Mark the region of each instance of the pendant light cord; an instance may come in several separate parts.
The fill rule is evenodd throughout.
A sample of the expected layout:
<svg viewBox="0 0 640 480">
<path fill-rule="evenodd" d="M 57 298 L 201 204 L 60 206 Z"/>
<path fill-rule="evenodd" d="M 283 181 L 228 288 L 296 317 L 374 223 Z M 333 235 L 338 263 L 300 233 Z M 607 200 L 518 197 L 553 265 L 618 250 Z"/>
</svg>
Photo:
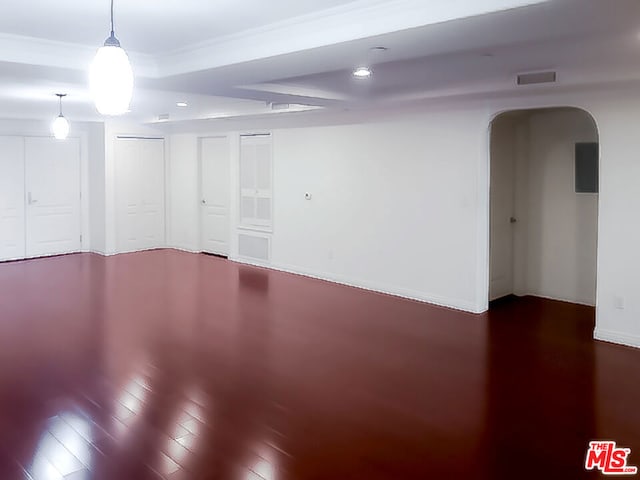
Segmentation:
<svg viewBox="0 0 640 480">
<path fill-rule="evenodd" d="M 111 29 L 110 36 L 106 40 L 104 44 L 106 46 L 111 46 L 120 47 L 120 44 L 114 33 L 114 0 L 111 0 L 110 5 L 110 11 Z"/>
<path fill-rule="evenodd" d="M 66 96 L 68 94 L 63 94 L 57 93 L 56 96 L 58 96 L 59 100 L 59 116 L 63 116 L 62 111 L 62 98 Z"/>
<path fill-rule="evenodd" d="M 114 36 L 114 0 L 111 0 L 111 36 Z"/>
</svg>

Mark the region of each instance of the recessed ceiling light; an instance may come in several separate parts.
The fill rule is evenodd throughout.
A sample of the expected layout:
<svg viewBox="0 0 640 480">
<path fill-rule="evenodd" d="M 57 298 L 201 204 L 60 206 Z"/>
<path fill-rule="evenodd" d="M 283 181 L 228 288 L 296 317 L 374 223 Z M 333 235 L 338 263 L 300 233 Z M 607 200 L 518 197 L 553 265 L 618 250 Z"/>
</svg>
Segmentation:
<svg viewBox="0 0 640 480">
<path fill-rule="evenodd" d="M 355 78 L 361 79 L 365 79 L 371 77 L 372 73 L 371 69 L 368 67 L 363 66 L 356 68 L 352 73 Z"/>
<path fill-rule="evenodd" d="M 177 102 L 176 105 L 178 107 L 186 107 L 189 105 L 185 102 Z"/>
</svg>

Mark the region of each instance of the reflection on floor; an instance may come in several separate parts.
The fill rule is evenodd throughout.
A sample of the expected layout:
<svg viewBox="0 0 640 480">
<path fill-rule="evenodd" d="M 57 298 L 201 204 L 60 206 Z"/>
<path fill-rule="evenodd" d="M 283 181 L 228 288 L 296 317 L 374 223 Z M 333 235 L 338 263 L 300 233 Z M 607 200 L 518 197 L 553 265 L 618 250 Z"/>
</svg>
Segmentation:
<svg viewBox="0 0 640 480">
<path fill-rule="evenodd" d="M 640 351 L 592 341 L 594 313 L 592 308 L 533 298 L 512 299 L 494 306 L 489 314 L 478 316 L 293 275 L 238 265 L 218 258 L 166 250 L 107 257 L 85 254 L 0 265 L 0 479 L 208 479 L 251 480 L 462 478 L 578 478 L 585 476 L 584 459 L 589 439 L 610 439 L 632 449 L 630 464 L 640 464 Z"/>
</svg>

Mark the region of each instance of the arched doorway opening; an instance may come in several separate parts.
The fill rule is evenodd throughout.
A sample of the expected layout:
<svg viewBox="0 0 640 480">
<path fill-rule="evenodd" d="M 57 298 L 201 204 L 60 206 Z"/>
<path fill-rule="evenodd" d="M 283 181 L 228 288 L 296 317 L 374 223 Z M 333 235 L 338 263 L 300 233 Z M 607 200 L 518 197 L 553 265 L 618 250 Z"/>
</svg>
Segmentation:
<svg viewBox="0 0 640 480">
<path fill-rule="evenodd" d="M 540 297 L 593 306 L 596 300 L 598 207 L 598 178 L 599 156 L 597 124 L 589 113 L 577 108 L 559 107 L 503 112 L 492 121 L 490 132 L 490 262 L 489 295 L 490 306 L 501 299 L 525 296 Z"/>
</svg>

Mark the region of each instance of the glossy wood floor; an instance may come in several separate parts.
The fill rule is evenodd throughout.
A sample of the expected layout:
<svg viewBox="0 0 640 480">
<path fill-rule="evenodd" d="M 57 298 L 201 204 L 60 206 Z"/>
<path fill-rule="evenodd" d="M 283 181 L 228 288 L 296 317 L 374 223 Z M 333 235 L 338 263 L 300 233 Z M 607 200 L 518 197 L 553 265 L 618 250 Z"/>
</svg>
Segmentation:
<svg viewBox="0 0 640 480">
<path fill-rule="evenodd" d="M 242 266 L 214 257 L 169 251 L 155 251 L 106 258 L 84 254 L 0 265 L 0 479 L 192 479 L 267 480 L 596 478 L 582 468 L 589 439 L 612 439 L 632 449 L 630 464 L 640 465 L 640 351 L 593 341 L 594 312 L 591 308 L 531 298 L 499 304 L 490 314 L 478 316 L 283 273 Z"/>
</svg>

